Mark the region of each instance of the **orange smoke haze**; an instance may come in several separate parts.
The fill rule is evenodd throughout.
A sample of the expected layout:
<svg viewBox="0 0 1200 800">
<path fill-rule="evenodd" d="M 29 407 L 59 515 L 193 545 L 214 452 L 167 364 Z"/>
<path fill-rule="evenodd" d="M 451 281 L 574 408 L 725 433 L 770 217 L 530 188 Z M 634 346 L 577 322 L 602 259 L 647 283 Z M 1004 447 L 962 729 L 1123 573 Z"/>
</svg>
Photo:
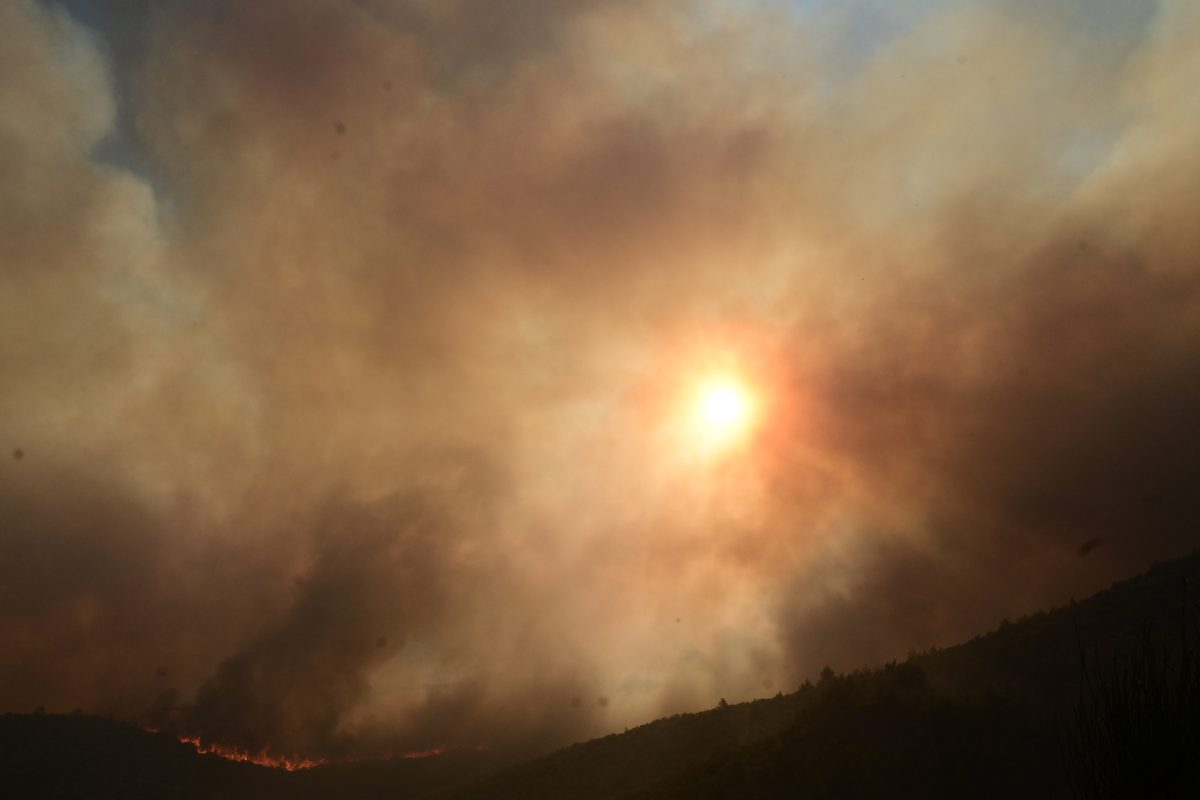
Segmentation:
<svg viewBox="0 0 1200 800">
<path fill-rule="evenodd" d="M 790 690 L 825 666 L 849 670 L 957 639 L 1091 590 L 1199 544 L 1200 360 L 1200 100 L 1200 8 L 1189 0 L 1136 4 L 1116 0 L 666 1 L 172 0 L 7 0 L 0 4 L 0 602 L 0 708 L 108 712 L 249 754 L 297 753 L 318 763 L 477 742 L 504 756 L 529 754 L 670 714 Z M 709 381 L 729 381 L 736 391 L 697 429 L 697 395 Z"/>
</svg>

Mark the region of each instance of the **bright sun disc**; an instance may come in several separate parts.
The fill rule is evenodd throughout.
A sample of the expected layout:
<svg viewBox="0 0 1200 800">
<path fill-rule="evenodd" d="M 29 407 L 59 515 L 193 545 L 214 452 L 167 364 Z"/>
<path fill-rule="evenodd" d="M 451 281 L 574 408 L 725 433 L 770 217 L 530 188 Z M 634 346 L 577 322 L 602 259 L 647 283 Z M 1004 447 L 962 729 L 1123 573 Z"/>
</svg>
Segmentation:
<svg viewBox="0 0 1200 800">
<path fill-rule="evenodd" d="M 749 400 L 743 388 L 733 381 L 727 380 L 710 381 L 701 388 L 698 399 L 697 414 L 699 424 L 709 435 L 723 439 L 727 438 L 737 433 L 747 425 L 750 411 Z"/>
</svg>

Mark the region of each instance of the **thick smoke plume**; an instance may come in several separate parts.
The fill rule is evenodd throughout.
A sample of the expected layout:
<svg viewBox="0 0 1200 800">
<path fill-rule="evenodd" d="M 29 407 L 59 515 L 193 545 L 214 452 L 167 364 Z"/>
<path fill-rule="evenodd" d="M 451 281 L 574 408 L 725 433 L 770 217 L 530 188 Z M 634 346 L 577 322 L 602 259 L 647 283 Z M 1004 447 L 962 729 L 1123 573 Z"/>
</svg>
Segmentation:
<svg viewBox="0 0 1200 800">
<path fill-rule="evenodd" d="M 0 705 L 162 719 L 215 742 L 327 757 L 463 745 L 523 754 L 673 713 L 790 689 L 828 663 L 844 670 L 954 640 L 1195 548 L 1200 530 L 1200 184 L 1199 5 L 1189 1 L 849 3 L 333 0 L 65 3 L 12 0 L 0 4 L 0 425 Z M 758 395 L 762 414 L 748 441 L 716 458 L 699 455 L 680 429 L 679 403 L 694 376 L 715 365 L 738 372 Z"/>
</svg>

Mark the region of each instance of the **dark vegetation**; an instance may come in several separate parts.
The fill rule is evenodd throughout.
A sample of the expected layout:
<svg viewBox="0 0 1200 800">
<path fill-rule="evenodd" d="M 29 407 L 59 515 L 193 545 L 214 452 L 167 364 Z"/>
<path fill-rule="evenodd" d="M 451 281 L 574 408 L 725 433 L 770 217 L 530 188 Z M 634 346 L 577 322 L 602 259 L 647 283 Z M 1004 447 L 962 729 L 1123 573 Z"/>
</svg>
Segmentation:
<svg viewBox="0 0 1200 800">
<path fill-rule="evenodd" d="M 1091 798 L 1157 797 L 1200 798 L 1200 653 L 1197 648 L 1200 638 L 1189 613 L 1182 619 L 1179 639 L 1153 637 L 1149 631 L 1133 649 L 1114 654 L 1109 663 L 1091 657 L 1081 647 L 1081 669 L 1084 679 L 1069 735 L 1067 767 L 1081 795 Z"/>
<path fill-rule="evenodd" d="M 1057 760 L 1044 756 L 1055 751 L 1054 726 L 1003 697 L 956 702 L 932 689 L 920 667 L 907 663 L 887 665 L 883 670 L 828 677 L 800 691 L 810 696 L 809 705 L 781 735 L 729 752 L 631 795 L 640 798 L 749 798 L 782 797 L 873 798 L 900 796 L 925 797 L 1059 797 L 1067 791 Z"/>
<path fill-rule="evenodd" d="M 1194 603 L 1187 591 L 1200 580 L 1200 553 L 1161 566 L 1085 601 L 1010 623 L 961 645 L 910 656 L 906 661 L 841 676 L 829 671 L 792 694 L 662 719 L 629 731 L 565 748 L 533 761 L 494 772 L 485 753 L 454 752 L 427 759 L 336 765 L 289 773 L 197 755 L 191 747 L 124 723 L 80 715 L 7 715 L 0 718 L 0 767 L 21 797 L 295 797 L 586 798 L 1129 797 L 1200 797 L 1200 655 Z"/>
</svg>

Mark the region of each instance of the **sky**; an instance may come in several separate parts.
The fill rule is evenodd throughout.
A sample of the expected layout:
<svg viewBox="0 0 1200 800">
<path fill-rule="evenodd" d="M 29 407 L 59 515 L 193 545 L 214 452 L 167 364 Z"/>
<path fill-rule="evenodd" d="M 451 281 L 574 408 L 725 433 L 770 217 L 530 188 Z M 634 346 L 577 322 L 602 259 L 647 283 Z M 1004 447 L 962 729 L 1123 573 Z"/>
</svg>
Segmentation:
<svg viewBox="0 0 1200 800">
<path fill-rule="evenodd" d="M 260 0 L 10 0 L 0 4 L 0 590 L 0 711 L 83 711 L 172 723 L 212 741 L 277 753 L 338 758 L 463 745 L 525 755 L 672 714 L 791 690 L 826 666 L 852 670 L 960 639 L 1096 590 L 1200 544 L 1200 203 L 1199 5 L 1193 2 L 622 0 Z M 716 435 L 696 419 L 697 392 L 716 379 L 737 385 L 750 412 L 742 427 Z"/>
</svg>

